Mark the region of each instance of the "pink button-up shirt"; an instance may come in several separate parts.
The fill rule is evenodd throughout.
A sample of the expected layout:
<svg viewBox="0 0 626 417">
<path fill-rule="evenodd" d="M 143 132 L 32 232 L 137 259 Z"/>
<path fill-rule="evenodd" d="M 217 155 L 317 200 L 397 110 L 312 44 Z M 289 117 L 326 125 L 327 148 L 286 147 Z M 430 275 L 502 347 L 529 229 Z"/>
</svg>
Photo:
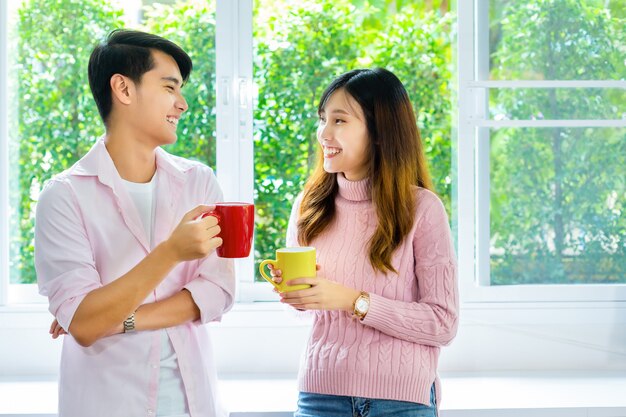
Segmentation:
<svg viewBox="0 0 626 417">
<path fill-rule="evenodd" d="M 129 271 L 149 253 L 151 249 L 138 212 L 125 188 L 101 138 L 85 156 L 72 167 L 48 182 L 37 204 L 35 236 L 35 260 L 40 293 L 49 298 L 49 309 L 64 329 L 68 329 L 77 308 L 88 293 L 115 280 Z M 118 334 L 100 339 L 90 347 L 81 347 L 71 335 L 64 336 L 59 387 L 59 417 L 151 417 L 156 415 L 161 340 L 159 331 L 139 331 L 128 334 Z M 143 303 L 150 303 L 165 299 L 185 288 L 189 290 L 201 313 L 201 320 L 166 329 L 177 355 L 191 417 L 211 417 L 217 415 L 216 376 L 208 330 L 204 323 L 216 321 L 232 306 L 235 292 L 235 281 L 233 263 L 212 253 L 205 259 L 179 263 Z M 223 195 L 211 169 L 202 164 L 171 155 L 159 148 L 155 154 L 158 172 L 155 199 L 154 246 L 167 239 L 184 214 L 199 204 L 210 204 L 222 200 Z"/>
</svg>

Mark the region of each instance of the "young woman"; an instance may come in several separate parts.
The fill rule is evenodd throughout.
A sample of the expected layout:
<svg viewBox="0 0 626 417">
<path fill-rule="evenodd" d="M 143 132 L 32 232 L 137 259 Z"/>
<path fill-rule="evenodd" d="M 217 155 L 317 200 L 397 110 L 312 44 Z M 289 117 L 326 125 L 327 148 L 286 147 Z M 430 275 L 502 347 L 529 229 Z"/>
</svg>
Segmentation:
<svg viewBox="0 0 626 417">
<path fill-rule="evenodd" d="M 297 417 L 384 416 L 436 416 L 439 393 L 437 366 L 440 347 L 449 344 L 456 334 L 458 319 L 457 269 L 447 215 L 439 198 L 433 193 L 414 113 L 405 88 L 395 75 L 384 69 L 360 69 L 341 75 L 324 92 L 318 107 L 319 119 L 317 138 L 322 150 L 317 168 L 293 206 L 287 238 L 288 246 L 315 246 L 320 267 L 316 278 L 296 278 L 289 285 L 310 284 L 310 289 L 281 293 L 281 301 L 299 310 L 314 310 L 314 323 L 300 372 Z M 280 282 L 280 271 L 275 270 L 275 281 Z"/>
</svg>

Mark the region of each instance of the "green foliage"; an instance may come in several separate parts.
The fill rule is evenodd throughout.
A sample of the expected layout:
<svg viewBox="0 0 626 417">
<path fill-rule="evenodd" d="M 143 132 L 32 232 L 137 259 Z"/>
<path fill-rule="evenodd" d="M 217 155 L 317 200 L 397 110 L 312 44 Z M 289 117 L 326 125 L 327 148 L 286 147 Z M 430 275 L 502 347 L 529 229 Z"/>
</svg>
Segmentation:
<svg viewBox="0 0 626 417">
<path fill-rule="evenodd" d="M 350 20 L 355 8 L 347 4 L 336 4 L 326 1 L 321 3 L 306 2 L 285 10 L 284 15 L 276 14 L 269 17 L 266 25 L 258 26 L 254 75 L 259 91 L 255 112 L 254 158 L 255 162 L 255 200 L 257 211 L 257 230 L 255 244 L 256 259 L 262 260 L 273 257 L 273 251 L 283 246 L 292 202 L 297 194 L 301 191 L 315 161 L 316 147 L 317 102 L 326 86 L 339 74 L 355 66 L 358 36 Z"/>
<path fill-rule="evenodd" d="M 259 93 L 255 109 L 255 197 L 257 216 L 256 259 L 271 257 L 275 248 L 283 246 L 292 201 L 301 190 L 316 160 L 316 106 L 323 89 L 339 74 L 358 67 L 383 66 L 393 71 L 405 84 L 414 104 L 436 188 L 449 211 L 451 202 L 451 57 L 454 24 L 447 1 L 387 0 L 255 0 L 255 51 L 254 74 Z M 626 252 L 625 179 L 620 175 L 626 162 L 626 132 L 622 129 L 500 129 L 491 135 L 491 187 L 492 275 L 493 284 L 544 282 L 625 282 Z M 36 0 L 26 0 L 19 10 L 17 61 L 12 73 L 17 79 L 15 137 L 10 141 L 12 158 L 19 161 L 19 175 L 12 176 L 11 201 L 20 202 L 10 219 L 11 282 L 34 282 L 33 251 L 33 211 L 39 189 L 50 176 L 67 168 L 86 152 L 103 129 L 88 87 L 86 65 L 92 46 L 113 28 L 122 27 L 121 13 L 104 0 L 58 0 L 44 10 Z M 528 3 L 513 1 L 492 2 L 492 79 L 625 79 L 624 0 L 596 0 L 538 0 Z M 194 60 L 194 71 L 183 91 L 190 107 L 179 125 L 179 141 L 167 150 L 215 166 L 215 22 L 213 2 L 194 0 L 166 5 L 156 3 L 145 10 L 143 28 L 179 43 Z M 509 118 L 565 118 L 616 117 L 624 97 L 620 91 L 525 89 L 493 91 L 490 108 Z"/>
<path fill-rule="evenodd" d="M 496 23 L 501 27 L 501 39 L 493 56 L 498 78 L 509 79 L 550 79 L 554 80 L 575 79 L 602 79 L 607 76 L 624 76 L 623 54 L 626 50 L 622 19 L 612 18 L 604 8 L 589 6 L 595 1 L 563 0 L 536 0 L 527 3 L 511 2 L 505 10 L 501 21 Z"/>
<path fill-rule="evenodd" d="M 164 37 L 176 43 L 184 49 L 192 59 L 194 67 L 190 78 L 183 88 L 183 93 L 189 107 L 178 124 L 178 142 L 166 148 L 169 152 L 201 161 L 215 168 L 216 145 L 215 90 L 215 12 L 213 2 L 201 0 L 177 2 L 173 5 L 168 6 L 157 3 L 145 11 L 144 30 Z"/>
<path fill-rule="evenodd" d="M 415 0 L 308 0 L 298 3 L 282 0 L 256 1 L 254 37 L 256 47 L 254 74 L 259 92 L 255 112 L 255 200 L 257 207 L 256 259 L 270 257 L 275 248 L 283 246 L 291 204 L 311 171 L 316 155 L 317 102 L 324 88 L 339 74 L 357 67 L 383 66 L 393 70 L 406 85 L 416 109 L 437 189 L 449 209 L 450 203 L 450 105 L 451 18 L 446 13 L 449 7 L 447 1 L 424 2 Z M 32 233 L 34 201 L 41 186 L 51 175 L 67 168 L 86 152 L 103 130 L 86 81 L 86 65 L 92 46 L 110 30 L 121 26 L 121 12 L 112 8 L 106 0 L 75 1 L 60 0 L 44 12 L 37 1 L 27 1 L 21 6 L 19 29 L 20 47 L 18 65 L 20 91 L 19 132 L 19 158 L 24 170 L 19 174 L 20 185 L 12 188 L 21 202 L 20 213 L 14 221 L 12 268 L 13 281 L 34 282 Z M 179 141 L 167 150 L 215 166 L 215 31 L 214 8 L 202 0 L 193 0 L 166 5 L 157 3 L 145 9 L 143 29 L 166 37 L 181 45 L 194 60 L 194 71 L 183 91 L 190 107 L 179 125 Z"/>
<path fill-rule="evenodd" d="M 491 134 L 491 214 L 492 246 L 496 254 L 492 255 L 492 283 L 499 284 L 534 283 L 626 282 L 626 218 L 623 214 L 626 190 L 623 168 L 626 163 L 626 129 L 553 128 L 549 129 L 504 129 Z M 623 19 L 612 17 L 602 8 L 590 7 L 593 1 L 563 0 L 538 0 L 531 3 L 510 2 L 495 30 L 501 32 L 493 56 L 492 77 L 498 79 L 624 79 L 626 75 L 623 59 L 626 51 Z M 502 90 L 491 95 L 492 106 L 511 119 L 535 118 L 558 119 L 570 118 L 615 117 L 623 96 L 610 91 L 563 89 L 525 89 L 520 91 Z"/>
<path fill-rule="evenodd" d="M 19 201 L 18 212 L 10 218 L 10 228 L 22 232 L 11 236 L 10 255 L 11 282 L 35 282 L 33 256 L 34 204 L 42 184 L 54 174 L 68 168 L 89 149 L 95 138 L 103 133 L 103 127 L 89 89 L 86 69 L 89 55 L 94 45 L 110 30 L 121 25 L 121 13 L 112 9 L 108 2 L 103 0 L 57 0 L 52 7 L 41 7 L 41 1 L 31 0 L 25 2 L 19 10 L 17 62 L 13 70 L 17 75 L 18 82 L 17 101 L 19 121 L 17 125 L 17 154 L 21 171 L 19 175 L 18 195 L 12 194 L 12 201 Z"/>
<path fill-rule="evenodd" d="M 420 13 L 418 7 L 408 6 L 392 18 L 387 27 L 379 36 L 374 45 L 377 52 L 373 65 L 384 67 L 394 72 L 403 82 L 409 94 L 417 116 L 425 151 L 429 161 L 429 167 L 436 190 L 442 199 L 449 213 L 451 201 L 451 91 L 452 75 L 451 71 L 453 34 L 451 28 L 454 22 L 451 15 L 439 16 L 433 12 Z"/>
<path fill-rule="evenodd" d="M 283 244 L 291 203 L 302 188 L 316 159 L 316 105 L 322 91 L 335 76 L 353 68 L 382 66 L 394 71 L 407 87 L 416 111 L 436 188 L 449 211 L 451 200 L 450 95 L 453 25 L 447 1 L 387 0 L 260 0 L 255 2 L 255 52 L 254 74 L 259 92 L 255 110 L 255 197 L 258 215 L 255 257 L 266 258 Z M 623 173 L 626 151 L 626 134 L 623 129 L 578 129 L 503 129 L 493 133 L 491 143 L 491 179 L 492 281 L 496 284 L 543 282 L 624 282 L 626 221 L 623 215 L 626 195 Z M 85 68 L 92 46 L 110 30 L 122 26 L 121 13 L 104 0 L 59 0 L 44 10 L 36 0 L 25 1 L 19 10 L 18 55 L 14 71 L 19 89 L 16 93 L 18 121 L 10 149 L 20 168 L 10 199 L 20 203 L 10 219 L 11 235 L 11 282 L 34 282 L 33 253 L 33 210 L 39 189 L 50 176 L 67 168 L 86 152 L 103 129 L 88 87 Z M 501 79 L 624 79 L 625 42 L 623 0 L 606 1 L 538 0 L 528 3 L 513 1 L 492 3 L 492 78 Z M 212 2 L 195 0 L 167 5 L 155 4 L 145 10 L 144 29 L 177 41 L 194 59 L 194 71 L 184 90 L 190 109 L 179 124 L 179 141 L 168 150 L 215 166 L 215 23 Z M 619 91 L 532 90 L 498 90 L 491 95 L 491 107 L 510 118 L 568 118 L 615 117 L 624 96 Z"/>
<path fill-rule="evenodd" d="M 275 248 L 283 247 L 292 202 L 301 190 L 315 162 L 317 145 L 316 141 L 317 105 L 322 92 L 335 77 L 354 68 L 382 66 L 392 70 L 405 84 L 416 109 L 437 190 L 449 209 L 451 152 L 450 141 L 450 97 L 448 86 L 451 81 L 451 17 L 426 11 L 422 2 L 394 2 L 368 1 L 358 1 L 359 9 L 351 1 L 321 0 L 308 0 L 272 8 L 273 0 L 257 2 L 256 13 L 262 23 L 255 27 L 256 55 L 254 76 L 259 88 L 259 96 L 255 111 L 255 200 L 257 207 L 256 259 L 272 258 Z"/>
</svg>

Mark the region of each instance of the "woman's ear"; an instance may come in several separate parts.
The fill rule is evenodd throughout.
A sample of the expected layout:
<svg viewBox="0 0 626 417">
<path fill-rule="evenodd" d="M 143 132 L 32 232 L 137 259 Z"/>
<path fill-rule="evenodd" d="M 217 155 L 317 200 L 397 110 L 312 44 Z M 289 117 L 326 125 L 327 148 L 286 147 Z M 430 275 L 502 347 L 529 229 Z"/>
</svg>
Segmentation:
<svg viewBox="0 0 626 417">
<path fill-rule="evenodd" d="M 131 97 L 133 92 L 134 87 L 134 83 L 128 78 L 120 74 L 114 74 L 110 80 L 110 85 L 112 92 L 112 99 L 116 100 L 122 104 L 129 105 L 132 101 Z"/>
</svg>

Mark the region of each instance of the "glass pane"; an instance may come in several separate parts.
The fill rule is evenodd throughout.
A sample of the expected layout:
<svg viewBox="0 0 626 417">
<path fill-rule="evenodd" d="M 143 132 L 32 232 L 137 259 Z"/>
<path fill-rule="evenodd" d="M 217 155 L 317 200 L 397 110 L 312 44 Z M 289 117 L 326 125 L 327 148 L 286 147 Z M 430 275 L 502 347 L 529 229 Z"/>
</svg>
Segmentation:
<svg viewBox="0 0 626 417">
<path fill-rule="evenodd" d="M 624 46 L 626 42 L 626 33 L 623 29 L 626 24 L 626 0 L 535 0 L 531 2 L 490 0 L 490 79 L 505 80 L 527 79 L 538 80 L 591 80 L 622 79 L 626 78 L 626 68 L 624 64 Z"/>
<path fill-rule="evenodd" d="M 317 102 L 326 86 L 338 75 L 356 68 L 383 66 L 394 72 L 404 83 L 418 112 L 419 123 L 437 190 L 449 208 L 450 200 L 450 97 L 449 92 L 453 17 L 449 13 L 448 2 L 361 0 L 307 0 L 296 2 L 281 0 L 257 0 L 254 6 L 254 78 L 259 90 L 255 111 L 254 155 L 255 167 L 255 201 L 258 217 L 255 247 L 257 260 L 273 257 L 275 249 L 285 246 L 285 234 L 293 200 L 300 193 L 316 159 Z"/>
<path fill-rule="evenodd" d="M 143 19 L 138 28 L 164 37 L 178 44 L 188 53 L 193 62 L 193 71 L 182 91 L 189 107 L 178 124 L 178 140 L 175 144 L 164 148 L 169 152 L 191 159 L 199 160 L 215 169 L 216 143 L 216 118 L 215 107 L 216 99 L 215 76 L 216 71 L 215 60 L 215 0 L 192 0 L 180 1 L 144 0 Z"/>
<path fill-rule="evenodd" d="M 626 119 L 626 89 L 602 89 L 584 88 L 574 89 L 568 88 L 558 89 L 552 88 L 530 89 L 518 88 L 514 89 L 490 89 L 490 119 L 500 120 L 583 119 Z"/>
<path fill-rule="evenodd" d="M 492 131 L 490 155 L 491 183 L 490 203 L 491 233 L 490 252 L 492 285 L 537 284 L 626 283 L 626 182 L 624 174 L 626 163 L 626 129 L 596 128 L 550 128 L 546 129 L 502 129 Z"/>
<path fill-rule="evenodd" d="M 214 36 L 215 30 L 214 1 L 181 1 L 167 5 L 144 1 L 145 6 L 134 2 L 99 0 L 59 0 L 44 8 L 40 1 L 9 2 L 10 42 L 10 102 L 17 105 L 11 111 L 10 145 L 10 283 L 31 283 L 36 281 L 33 259 L 33 233 L 35 206 L 42 186 L 52 176 L 68 168 L 88 151 L 96 138 L 105 132 L 90 91 L 87 78 L 87 62 L 94 44 L 115 28 L 130 27 L 160 34 L 180 44 L 194 60 L 194 70 L 183 92 L 189 104 L 189 109 L 178 125 L 179 139 L 168 151 L 215 165 L 215 147 L 213 139 L 215 130 L 214 101 Z"/>
<path fill-rule="evenodd" d="M 11 16 L 10 38 L 11 56 L 12 89 L 15 94 L 17 108 L 11 119 L 16 120 L 14 128 L 10 130 L 11 163 L 10 180 L 10 226 L 12 233 L 10 237 L 10 283 L 31 283 L 36 281 L 33 258 L 33 233 L 35 208 L 39 193 L 43 185 L 51 176 L 68 168 L 88 151 L 95 138 L 103 134 L 103 127 L 89 89 L 87 78 L 87 63 L 90 51 L 95 41 L 102 38 L 108 29 L 122 26 L 121 11 L 110 7 L 106 2 L 93 0 L 84 2 L 63 0 L 43 8 L 40 1 L 23 1 L 17 8 L 17 12 Z M 78 7 L 82 13 L 75 13 Z"/>
</svg>

